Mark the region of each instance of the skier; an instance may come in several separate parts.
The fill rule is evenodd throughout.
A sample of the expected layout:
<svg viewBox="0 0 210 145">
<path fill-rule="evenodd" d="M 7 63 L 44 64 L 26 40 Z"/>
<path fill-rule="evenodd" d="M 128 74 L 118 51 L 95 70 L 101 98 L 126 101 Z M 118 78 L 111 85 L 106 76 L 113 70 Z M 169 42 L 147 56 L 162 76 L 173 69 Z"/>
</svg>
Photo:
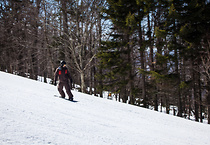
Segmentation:
<svg viewBox="0 0 210 145">
<path fill-rule="evenodd" d="M 71 101 L 73 101 L 73 94 L 71 92 L 71 88 L 69 84 L 69 80 L 70 80 L 70 84 L 72 83 L 72 79 L 70 74 L 66 66 L 66 63 L 63 59 L 60 63 L 60 65 L 56 70 L 54 76 L 54 85 L 56 86 L 57 79 L 59 79 L 58 88 L 58 90 L 62 98 L 65 98 L 65 94 L 63 90 L 63 87 L 65 87 L 66 91 L 67 95 L 68 94 L 70 102 Z"/>
</svg>

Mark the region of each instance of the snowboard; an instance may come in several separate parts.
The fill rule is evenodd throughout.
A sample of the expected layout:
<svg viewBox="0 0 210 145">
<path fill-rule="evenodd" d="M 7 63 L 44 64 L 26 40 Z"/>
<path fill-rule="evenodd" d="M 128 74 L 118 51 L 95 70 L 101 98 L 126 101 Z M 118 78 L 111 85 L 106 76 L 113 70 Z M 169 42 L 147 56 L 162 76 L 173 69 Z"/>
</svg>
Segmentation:
<svg viewBox="0 0 210 145">
<path fill-rule="evenodd" d="M 70 100 L 68 99 L 60 97 L 62 96 L 55 95 L 53 96 L 59 98 L 72 102 L 79 102 L 75 100 Z"/>
</svg>

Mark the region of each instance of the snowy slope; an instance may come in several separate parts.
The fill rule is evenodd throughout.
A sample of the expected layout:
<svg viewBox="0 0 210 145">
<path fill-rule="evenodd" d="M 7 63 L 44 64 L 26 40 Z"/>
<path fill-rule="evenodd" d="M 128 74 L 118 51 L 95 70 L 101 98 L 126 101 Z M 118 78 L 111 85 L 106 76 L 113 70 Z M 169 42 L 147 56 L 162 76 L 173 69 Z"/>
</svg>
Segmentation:
<svg viewBox="0 0 210 145">
<path fill-rule="evenodd" d="M 55 94 L 59 95 L 55 86 L 24 78 L 6 73 L 0 71 L 0 145 L 6 145 L 11 144 L 15 145 L 26 144 L 26 145 L 37 144 L 68 145 L 72 145 L 76 144 L 83 145 L 137 145 L 210 145 L 210 125 L 187 120 L 169 115 L 130 105 L 99 98 L 73 91 L 74 98 L 78 101 L 77 103 L 67 101 L 53 96 Z"/>
</svg>

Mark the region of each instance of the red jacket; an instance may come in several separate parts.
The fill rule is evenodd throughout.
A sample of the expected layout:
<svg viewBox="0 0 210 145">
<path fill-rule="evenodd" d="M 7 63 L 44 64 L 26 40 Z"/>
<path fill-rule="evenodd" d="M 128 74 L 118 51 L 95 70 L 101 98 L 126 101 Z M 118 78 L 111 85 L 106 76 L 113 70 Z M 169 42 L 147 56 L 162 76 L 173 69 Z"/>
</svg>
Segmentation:
<svg viewBox="0 0 210 145">
<path fill-rule="evenodd" d="M 66 67 L 61 67 L 61 66 L 57 68 L 54 75 L 54 79 L 55 83 L 59 78 L 59 82 L 68 82 L 68 80 L 70 80 L 72 84 L 72 79 L 70 73 Z"/>
</svg>

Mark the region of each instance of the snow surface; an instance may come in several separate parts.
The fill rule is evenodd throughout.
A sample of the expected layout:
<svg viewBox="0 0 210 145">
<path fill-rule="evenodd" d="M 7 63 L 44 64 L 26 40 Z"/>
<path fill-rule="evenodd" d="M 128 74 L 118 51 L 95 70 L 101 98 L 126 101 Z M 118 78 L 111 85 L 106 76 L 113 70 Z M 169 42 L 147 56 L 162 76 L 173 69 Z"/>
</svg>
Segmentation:
<svg viewBox="0 0 210 145">
<path fill-rule="evenodd" d="M 74 98 L 79 102 L 70 102 L 60 98 L 54 97 L 55 94 L 59 95 L 56 87 L 55 86 L 32 80 L 18 76 L 2 72 L 0 72 L 0 145 L 6 145 L 10 144 L 17 145 L 23 144 L 27 145 L 36 144 L 69 145 L 137 145 L 210 145 L 210 127 L 208 124 L 204 124 L 192 121 L 143 108 L 100 98 L 74 91 L 72 91 Z"/>
</svg>

